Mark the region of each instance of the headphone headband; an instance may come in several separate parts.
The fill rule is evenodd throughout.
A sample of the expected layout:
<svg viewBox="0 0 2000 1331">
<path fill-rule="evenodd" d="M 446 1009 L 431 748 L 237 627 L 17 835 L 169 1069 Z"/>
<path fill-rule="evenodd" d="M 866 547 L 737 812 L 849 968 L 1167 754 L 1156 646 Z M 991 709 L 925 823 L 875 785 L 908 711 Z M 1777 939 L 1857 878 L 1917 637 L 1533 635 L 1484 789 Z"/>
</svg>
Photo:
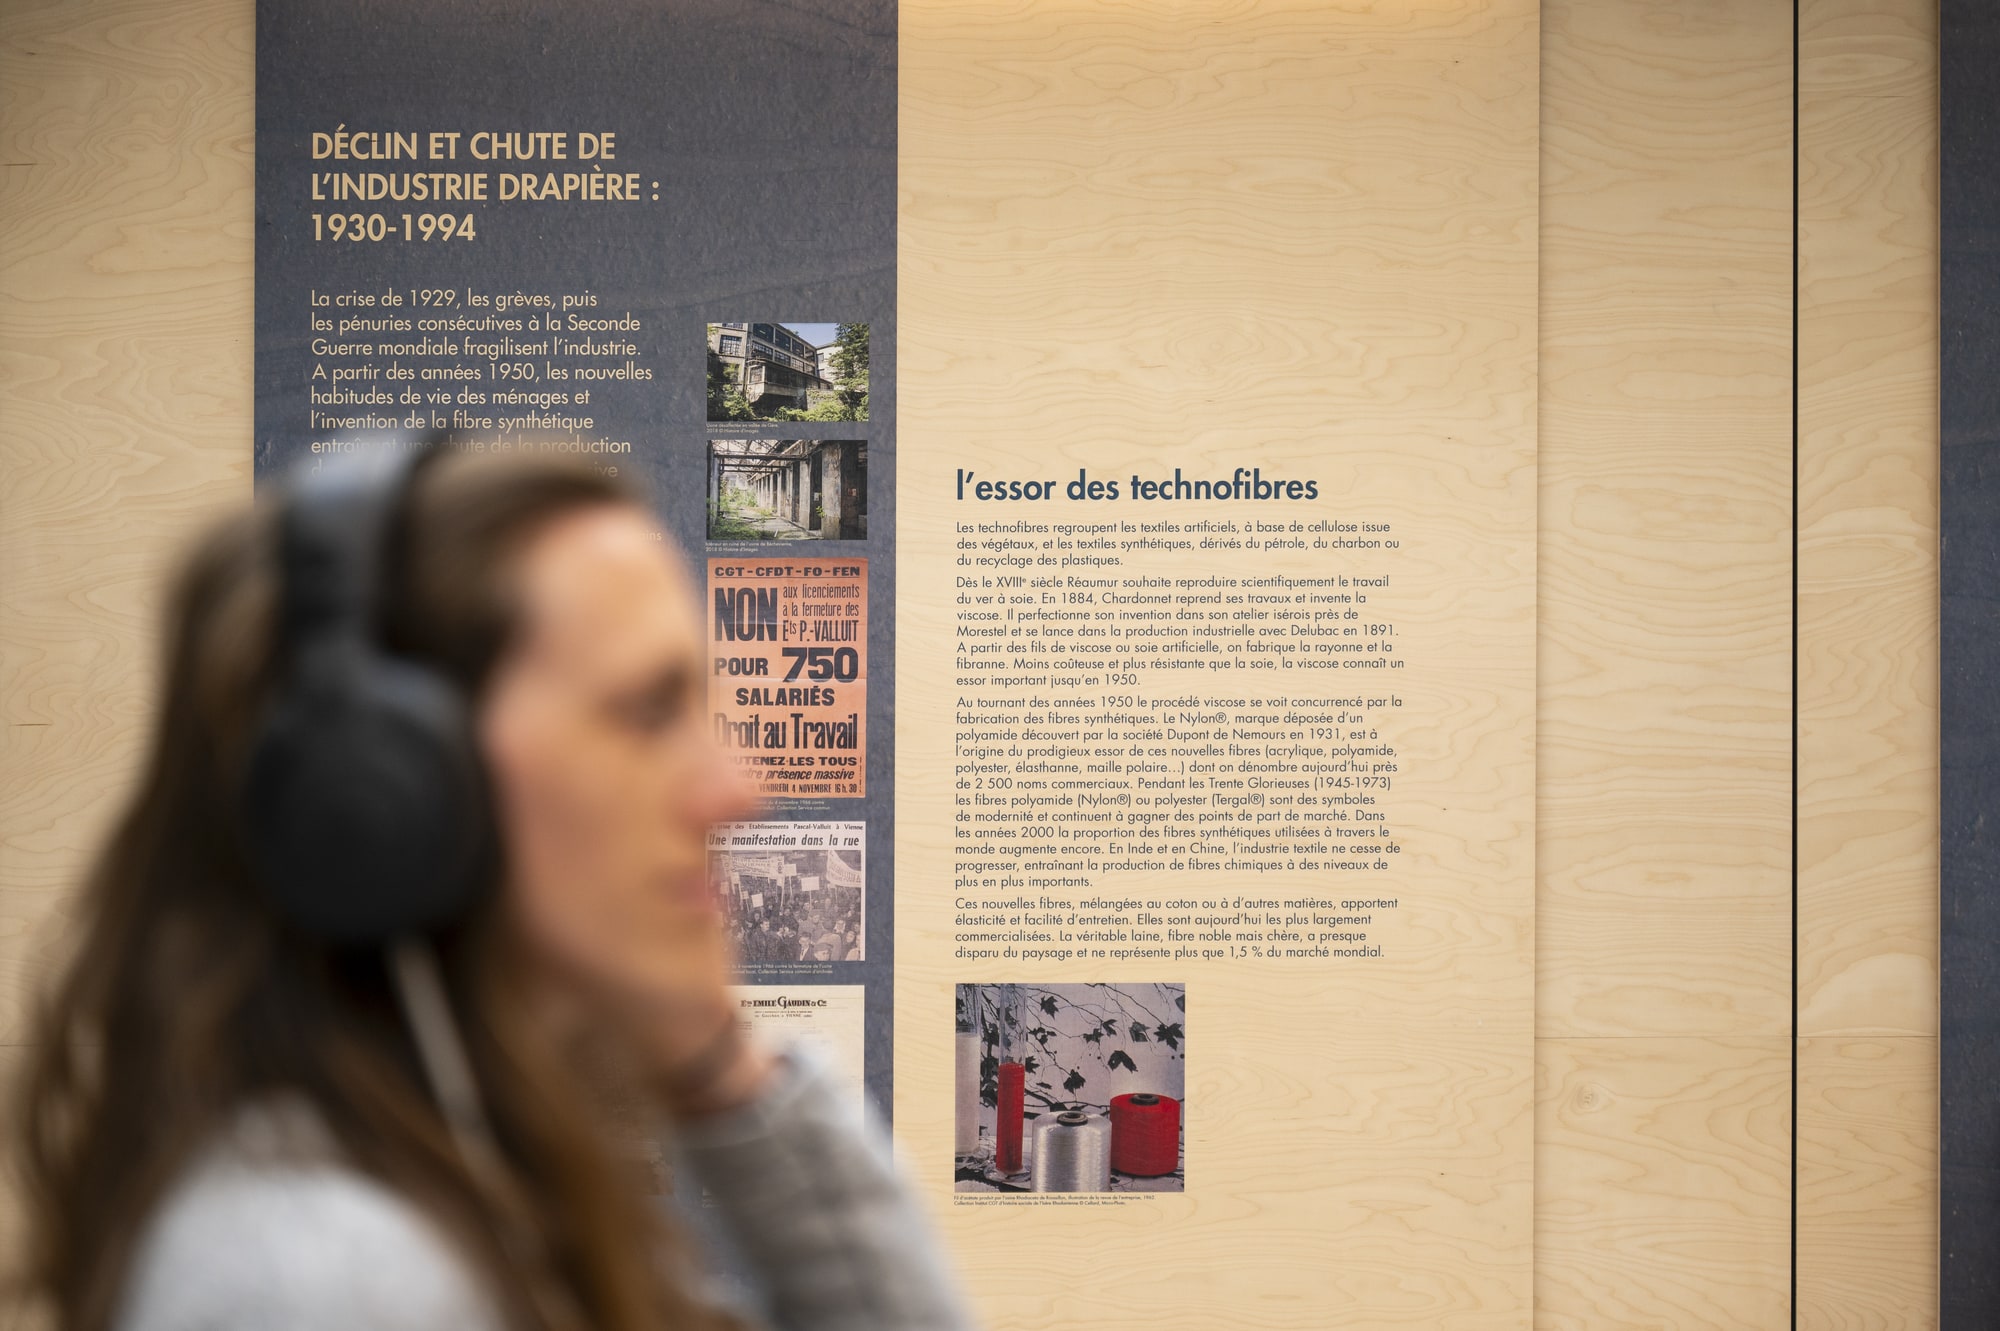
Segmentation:
<svg viewBox="0 0 2000 1331">
<path fill-rule="evenodd" d="M 348 458 L 287 479 L 279 522 L 281 598 L 273 648 L 281 669 L 249 766 L 243 800 L 252 868 L 282 917 L 308 935 L 339 944 L 373 943 L 441 927 L 463 916 L 487 891 L 494 856 L 490 807 L 466 701 L 453 683 L 425 664 L 389 655 L 378 642 L 380 596 L 394 539 L 414 480 L 441 450 L 423 445 L 385 455 Z"/>
<path fill-rule="evenodd" d="M 344 459 L 312 473 L 295 472 L 287 479 L 280 519 L 281 566 L 283 571 L 281 621 L 287 640 L 329 629 L 364 633 L 374 625 L 388 527 L 405 500 L 421 454 L 402 454 Z"/>
</svg>

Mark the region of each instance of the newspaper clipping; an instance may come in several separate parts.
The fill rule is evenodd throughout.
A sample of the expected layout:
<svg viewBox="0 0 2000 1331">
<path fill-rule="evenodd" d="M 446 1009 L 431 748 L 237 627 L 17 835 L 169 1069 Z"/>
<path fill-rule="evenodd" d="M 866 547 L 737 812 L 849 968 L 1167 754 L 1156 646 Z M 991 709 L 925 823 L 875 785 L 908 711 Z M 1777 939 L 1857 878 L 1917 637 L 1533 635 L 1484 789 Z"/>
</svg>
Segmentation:
<svg viewBox="0 0 2000 1331">
<path fill-rule="evenodd" d="M 864 822 L 756 822 L 717 825 L 709 833 L 711 874 L 742 961 L 751 967 L 805 962 L 856 962 L 865 960 Z"/>
</svg>

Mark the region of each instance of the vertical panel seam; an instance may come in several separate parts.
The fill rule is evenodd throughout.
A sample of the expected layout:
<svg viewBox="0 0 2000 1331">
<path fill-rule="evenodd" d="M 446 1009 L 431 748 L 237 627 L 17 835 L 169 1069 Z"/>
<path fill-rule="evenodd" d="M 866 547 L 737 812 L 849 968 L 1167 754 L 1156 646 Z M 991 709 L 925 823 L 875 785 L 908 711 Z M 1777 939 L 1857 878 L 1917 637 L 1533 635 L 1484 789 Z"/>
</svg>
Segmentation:
<svg viewBox="0 0 2000 1331">
<path fill-rule="evenodd" d="M 1798 176 L 1800 121 L 1797 114 L 1800 77 L 1800 9 L 1804 0 L 1792 0 L 1792 1040 L 1792 1221 L 1792 1287 L 1789 1300 L 1792 1331 L 1798 1331 L 1798 517 L 1798 283 Z"/>
</svg>

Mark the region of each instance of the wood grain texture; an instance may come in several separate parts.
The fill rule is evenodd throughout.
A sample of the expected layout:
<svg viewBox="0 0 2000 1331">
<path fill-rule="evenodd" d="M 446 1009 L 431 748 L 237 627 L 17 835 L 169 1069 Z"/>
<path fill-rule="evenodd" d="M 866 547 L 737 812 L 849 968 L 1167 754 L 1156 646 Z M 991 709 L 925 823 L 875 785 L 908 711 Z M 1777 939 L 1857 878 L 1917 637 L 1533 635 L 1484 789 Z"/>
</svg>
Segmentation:
<svg viewBox="0 0 2000 1331">
<path fill-rule="evenodd" d="M 910 1159 L 940 1207 L 979 1307 L 995 1327 L 1217 1328 L 1526 1327 L 1531 1321 L 1533 647 L 1536 7 L 1329 5 L 1308 0 L 1201 0 L 1187 5 L 906 3 L 902 10 L 899 452 L 899 600 L 897 1125 Z M 1361 963 L 1188 961 L 990 962 L 953 960 L 953 694 L 940 645 L 954 636 L 954 521 L 1246 518 L 1242 505 L 959 507 L 953 474 L 1073 476 L 1085 464 L 1097 475 L 1226 473 L 1237 464 L 1319 479 L 1323 498 L 1284 515 L 1387 521 L 1407 537 L 1399 552 L 1150 555 L 1115 572 L 1182 575 L 1336 571 L 1392 576 L 1404 703 L 1392 724 L 1406 763 L 1390 808 L 1408 850 L 1382 892 L 1403 899 L 1381 957 Z M 1188 987 L 1187 1194 L 1087 1210 L 949 1206 L 951 983 L 1015 978 L 1184 980 Z M 1101 884 L 1111 894 L 1351 894 L 1349 874 L 1125 873 Z M 1245 672 L 1259 695 L 1345 692 L 1323 671 Z M 1214 688 L 1184 676 L 1140 684 L 1145 699 Z"/>
<path fill-rule="evenodd" d="M 1929 1038 L 1807 1038 L 1798 1043 L 1798 1326 L 1804 1331 L 1917 1331 L 1938 1325 L 1938 1061 L 1936 1041 Z"/>
<path fill-rule="evenodd" d="M 1544 6 L 1539 785 L 1538 1028 L 1542 1035 L 1777 1034 L 1789 1025 L 1790 693 L 1791 14 L 1788 5 L 1557 0 Z"/>
<path fill-rule="evenodd" d="M 1574 0 L 1546 5 L 1542 175 L 1541 996 L 1544 1035 L 1690 1037 L 1541 1040 L 1534 1137 L 1537 1324 L 1555 1328 L 1784 1325 L 1786 600 L 1782 398 L 1789 391 L 1789 11 L 1713 0 Z M 1477 15 L 1381 13 L 1493 46 L 1401 76 L 1379 42 L 1329 30 L 1332 7 L 1242 2 L 1151 14 L 1099 5 L 905 6 L 905 488 L 922 451 L 1047 449 L 1068 461 L 1087 440 L 1126 458 L 1323 451 L 1330 418 L 1364 441 L 1395 437 L 1415 411 L 1431 436 L 1533 437 L 1533 376 L 1500 353 L 1534 331 L 1533 272 L 1485 263 L 1537 237 L 1533 205 L 1514 198 L 1520 127 L 1505 119 L 1425 173 L 1440 123 L 1470 127 L 1535 84 L 1528 10 L 1482 37 Z M 253 12 L 246 0 L 10 3 L 0 24 L 0 665 L 0 1046 L 21 1040 L 21 1000 L 46 968 L 84 854 L 117 801 L 140 743 L 162 560 L 204 512 L 249 493 Z M 1926 93 L 1936 42 L 1928 6 L 1806 0 L 1801 71 L 1801 1034 L 1799 1146 L 1800 1325 L 1924 1327 L 1935 1297 L 1934 901 L 1927 882 L 1925 588 L 1934 584 L 1925 346 Z M 1161 1326 L 1518 1326 L 1525 1317 L 1519 1216 L 1530 1154 L 1518 1042 L 1460 1029 L 1468 1007 L 1444 967 L 1417 967 L 1409 1024 L 1385 1026 L 1382 994 L 1220 977 L 1193 987 L 1214 1012 L 1299 1011 L 1338 1031 L 1339 1061 L 1286 1072 L 1279 1036 L 1227 1048 L 1227 1022 L 1190 1071 L 1205 1172 L 1256 1186 L 1078 1217 L 983 1216 L 963 1255 L 1002 1327 L 1100 1323 L 1153 1313 Z M 900 1117 L 919 1171 L 945 1118 L 924 1098 L 952 977 L 943 966 L 899 980 Z M 1525 919 L 1439 911 L 1410 928 L 1434 957 L 1465 948 L 1474 983 L 1513 983 Z M 1418 292 L 1457 290 L 1458 345 L 1401 339 Z M 1502 674 L 1440 693 L 1442 716 L 1490 714 L 1515 683 Z M 1136 1254 L 1159 1293 L 1113 1307 L 1102 1262 Z M 1450 495 L 1438 447 L 1419 455 L 1413 510 Z M 1051 1262 L 1040 1292 L 1001 1286 L 1029 1249 Z M 904 953 L 937 952 L 947 930 L 918 911 Z M 1342 126 L 1358 116 L 1379 127 L 1380 153 L 1350 153 Z M 1297 1168 L 1300 1144 L 1332 1162 L 1318 1175 Z M 1432 578 L 1471 548 L 1439 552 Z"/>
<path fill-rule="evenodd" d="M 1799 1016 L 1801 1036 L 1870 1034 L 1937 1035 L 1938 637 L 1937 65 L 1932 5 L 1809 0 L 1802 10 L 1800 87 Z"/>
<path fill-rule="evenodd" d="M 205 513 L 248 494 L 251 395 L 252 7 L 244 0 L 168 5 L 145 1 L 8 5 L 0 54 L 0 469 L 0 766 L 0 1042 L 22 1038 L 22 1003 L 41 975 L 86 856 L 124 790 L 144 730 L 160 584 L 171 551 Z"/>
<path fill-rule="evenodd" d="M 1790 1040 L 1780 1037 L 1547 1039 L 1538 1040 L 1536 1326 L 1554 1331 L 1654 1328 L 1776 1331 L 1788 1325 L 1790 1174 Z"/>
<path fill-rule="evenodd" d="M 1537 1327 L 1782 1328 L 1790 1310 L 1791 284 L 1792 29 L 1789 5 L 1562 0 L 1544 6 L 1538 962 Z"/>
<path fill-rule="evenodd" d="M 1799 166 L 1799 760 L 1797 1325 L 1810 1331 L 1935 1327 L 1938 1323 L 1938 343 L 1938 39 L 1936 6 L 1924 0 L 1804 0 L 1800 13 Z"/>
</svg>

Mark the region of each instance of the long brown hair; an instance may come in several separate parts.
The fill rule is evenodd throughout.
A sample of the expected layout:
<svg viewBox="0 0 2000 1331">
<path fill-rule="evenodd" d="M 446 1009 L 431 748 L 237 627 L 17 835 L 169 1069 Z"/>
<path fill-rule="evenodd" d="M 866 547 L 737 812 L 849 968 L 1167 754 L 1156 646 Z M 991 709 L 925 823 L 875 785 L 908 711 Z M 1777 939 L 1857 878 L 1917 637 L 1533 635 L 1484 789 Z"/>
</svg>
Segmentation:
<svg viewBox="0 0 2000 1331">
<path fill-rule="evenodd" d="M 246 863 L 239 801 L 247 749 L 278 669 L 276 519 L 267 506 L 217 524 L 186 560 L 168 603 L 163 687 L 141 780 L 88 878 L 77 951 L 41 1009 L 17 1103 L 19 1169 L 30 1221 L 26 1291 L 46 1301 L 63 1331 L 101 1331 L 111 1323 L 147 1219 L 196 1152 L 248 1105 L 302 1095 L 320 1115 L 347 1163 L 385 1182 L 434 1216 L 520 1325 L 573 1321 L 605 1331 L 718 1324 L 662 1273 L 680 1265 L 652 1205 L 607 1140 L 603 1110 L 506 984 L 506 947 L 489 908 L 436 941 L 503 1160 L 498 1176 L 467 1168 L 428 1095 L 380 953 L 327 948 L 284 926 Z M 408 502 L 382 604 L 382 638 L 395 651 L 434 664 L 476 701 L 517 628 L 513 562 L 528 540 L 554 518 L 583 507 L 634 502 L 629 492 L 591 468 L 533 455 L 506 461 L 448 456 L 425 469 Z"/>
</svg>

